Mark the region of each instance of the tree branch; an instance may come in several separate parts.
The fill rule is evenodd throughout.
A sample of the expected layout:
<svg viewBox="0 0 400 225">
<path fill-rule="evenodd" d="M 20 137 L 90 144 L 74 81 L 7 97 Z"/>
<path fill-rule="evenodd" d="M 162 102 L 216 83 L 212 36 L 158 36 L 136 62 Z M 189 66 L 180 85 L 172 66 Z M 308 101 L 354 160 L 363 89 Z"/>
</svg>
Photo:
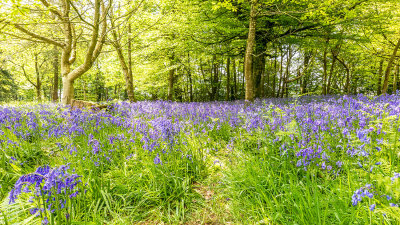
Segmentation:
<svg viewBox="0 0 400 225">
<path fill-rule="evenodd" d="M 64 20 L 61 12 L 55 8 L 55 7 L 51 5 L 45 0 L 40 0 L 44 6 L 46 6 L 50 11 L 51 12 L 54 14 L 62 21 Z"/>
<path fill-rule="evenodd" d="M 81 14 L 71 1 L 70 4 L 71 6 L 77 14 L 81 21 L 93 28 L 94 28 L 94 25 L 88 22 L 83 18 Z"/>
<path fill-rule="evenodd" d="M 55 46 L 62 47 L 62 48 L 66 45 L 63 43 L 61 43 L 49 38 L 41 36 L 41 35 L 34 33 L 26 29 L 19 25 L 15 24 L 13 24 L 14 27 L 24 33 L 34 38 L 50 44 L 57 45 Z"/>
</svg>

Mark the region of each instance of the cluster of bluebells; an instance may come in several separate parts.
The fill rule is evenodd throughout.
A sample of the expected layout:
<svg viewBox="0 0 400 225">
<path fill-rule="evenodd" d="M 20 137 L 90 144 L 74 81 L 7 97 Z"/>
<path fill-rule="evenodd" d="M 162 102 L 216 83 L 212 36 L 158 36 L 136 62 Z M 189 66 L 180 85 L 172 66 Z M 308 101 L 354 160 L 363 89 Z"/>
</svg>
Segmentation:
<svg viewBox="0 0 400 225">
<path fill-rule="evenodd" d="M 80 176 L 76 174 L 71 174 L 67 172 L 69 165 L 63 165 L 58 167 L 52 168 L 49 166 L 44 166 L 37 168 L 35 172 L 21 176 L 17 181 L 9 194 L 9 204 L 15 203 L 19 196 L 29 196 L 29 202 L 33 203 L 33 207 L 30 209 L 30 213 L 34 215 L 41 216 L 53 213 L 64 209 L 69 200 L 76 197 L 80 192 L 78 186 L 81 182 Z M 44 224 L 47 218 L 44 218 Z M 68 217 L 69 213 L 64 216 Z"/>
<path fill-rule="evenodd" d="M 396 181 L 399 177 L 400 179 L 400 173 L 394 173 L 394 175 L 395 176 L 391 177 L 391 181 L 394 182 L 395 182 L 395 179 Z"/>
<path fill-rule="evenodd" d="M 364 199 L 363 198 L 367 197 L 371 199 L 374 197 L 373 190 L 373 186 L 370 184 L 366 184 L 365 186 L 360 188 L 355 191 L 352 197 L 352 205 L 355 206 L 360 202 Z"/>
<path fill-rule="evenodd" d="M 335 156 L 342 153 L 346 153 L 351 157 L 359 157 L 363 160 L 372 156 L 384 146 L 385 133 L 380 122 L 371 127 L 371 122 L 384 116 L 391 116 L 400 114 L 400 96 L 396 95 L 369 98 L 363 95 L 338 97 L 328 96 L 303 97 L 296 99 L 273 99 L 257 100 L 248 107 L 244 107 L 244 102 L 238 101 L 233 104 L 222 102 L 196 103 L 179 103 L 163 101 L 148 101 L 133 103 L 123 102 L 119 104 L 115 104 L 111 110 L 105 112 L 93 113 L 87 110 L 65 108 L 55 104 L 18 107 L 0 107 L 0 128 L 11 131 L 16 136 L 24 140 L 32 134 L 40 135 L 40 139 L 68 137 L 72 139 L 77 136 L 84 135 L 89 135 L 89 143 L 92 149 L 90 153 L 94 155 L 101 154 L 105 158 L 105 162 L 110 161 L 111 156 L 103 148 L 105 143 L 101 143 L 90 135 L 94 133 L 105 127 L 114 126 L 121 129 L 121 133 L 109 137 L 110 146 L 117 140 L 126 139 L 139 141 L 143 150 L 156 154 L 173 149 L 178 140 L 177 135 L 182 132 L 206 133 L 212 130 L 217 131 L 226 125 L 233 129 L 242 129 L 250 133 L 260 130 L 267 132 L 270 137 L 279 137 L 282 132 L 290 133 L 284 140 L 281 148 L 282 154 L 292 154 L 296 159 L 292 161 L 305 170 L 312 166 L 330 173 L 338 173 L 343 160 Z M 6 148 L 11 142 L 3 131 L 0 135 L 0 143 L 4 143 Z M 77 148 L 70 146 L 70 154 L 76 154 Z M 101 162 L 94 159 L 96 166 Z M 337 141 L 334 146 L 331 140 Z M 288 126 L 294 122 L 295 126 Z"/>
<path fill-rule="evenodd" d="M 392 202 L 393 198 L 389 195 L 384 194 L 382 195 L 377 193 L 377 192 L 371 184 L 366 184 L 365 186 L 358 189 L 353 193 L 352 198 L 352 204 L 353 206 L 357 206 L 365 198 L 374 199 L 372 198 L 380 199 L 379 202 L 384 203 L 384 202 L 389 203 L 389 206 L 394 207 L 398 207 L 398 204 Z M 369 206 L 370 211 L 374 211 L 376 207 L 376 206 L 375 202 Z"/>
</svg>

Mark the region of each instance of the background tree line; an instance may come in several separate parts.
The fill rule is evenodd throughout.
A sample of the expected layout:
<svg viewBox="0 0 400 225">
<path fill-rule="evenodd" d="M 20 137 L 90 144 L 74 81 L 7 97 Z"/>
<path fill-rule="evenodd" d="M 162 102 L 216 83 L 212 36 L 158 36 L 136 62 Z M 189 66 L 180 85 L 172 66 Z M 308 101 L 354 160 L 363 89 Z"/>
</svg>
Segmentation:
<svg viewBox="0 0 400 225">
<path fill-rule="evenodd" d="M 399 29 L 399 2 L 378 0 L 290 0 L 286 1 L 270 0 L 172 0 L 165 1 L 147 0 L 132 1 L 120 0 L 32 0 L 28 1 L 7 1 L 0 4 L 0 101 L 19 100 L 51 100 L 69 104 L 72 98 L 96 101 L 114 99 L 145 100 L 208 101 L 246 99 L 251 101 L 256 98 L 296 96 L 306 94 L 372 94 L 395 93 L 400 86 L 398 50 L 400 46 Z"/>
</svg>

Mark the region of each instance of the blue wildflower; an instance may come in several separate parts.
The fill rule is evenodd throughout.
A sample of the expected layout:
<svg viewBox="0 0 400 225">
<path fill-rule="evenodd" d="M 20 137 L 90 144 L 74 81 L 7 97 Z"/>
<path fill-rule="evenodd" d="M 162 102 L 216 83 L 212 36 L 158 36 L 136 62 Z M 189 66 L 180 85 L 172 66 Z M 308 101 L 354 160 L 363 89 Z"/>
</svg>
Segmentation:
<svg viewBox="0 0 400 225">
<path fill-rule="evenodd" d="M 48 217 L 44 217 L 44 219 L 42 221 L 42 225 L 48 225 L 49 223 L 48 219 L 46 218 Z"/>
<path fill-rule="evenodd" d="M 372 189 L 372 185 L 370 184 L 368 184 L 355 191 L 352 197 L 352 205 L 355 206 L 359 203 L 357 202 L 361 202 L 364 197 L 372 198 L 375 196 L 369 191 Z"/>
<path fill-rule="evenodd" d="M 159 159 L 159 154 L 157 154 L 157 155 L 154 159 L 154 164 L 157 164 L 155 165 L 160 164 L 162 165 L 162 162 L 160 158 Z"/>
<path fill-rule="evenodd" d="M 374 211 L 376 206 L 376 204 L 372 204 L 371 206 L 370 204 L 370 211 Z"/>
</svg>

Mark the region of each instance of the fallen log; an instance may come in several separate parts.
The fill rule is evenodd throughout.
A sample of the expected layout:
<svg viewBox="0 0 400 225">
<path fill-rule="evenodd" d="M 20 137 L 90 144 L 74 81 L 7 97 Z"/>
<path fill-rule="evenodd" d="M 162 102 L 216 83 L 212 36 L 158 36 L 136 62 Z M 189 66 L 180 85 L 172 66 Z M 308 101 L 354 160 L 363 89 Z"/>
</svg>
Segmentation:
<svg viewBox="0 0 400 225">
<path fill-rule="evenodd" d="M 103 109 L 109 110 L 114 106 L 111 104 L 107 104 L 101 105 L 94 102 L 86 101 L 79 100 L 73 99 L 71 103 L 71 108 L 77 108 L 82 109 L 84 108 L 95 111 L 99 111 Z"/>
</svg>

